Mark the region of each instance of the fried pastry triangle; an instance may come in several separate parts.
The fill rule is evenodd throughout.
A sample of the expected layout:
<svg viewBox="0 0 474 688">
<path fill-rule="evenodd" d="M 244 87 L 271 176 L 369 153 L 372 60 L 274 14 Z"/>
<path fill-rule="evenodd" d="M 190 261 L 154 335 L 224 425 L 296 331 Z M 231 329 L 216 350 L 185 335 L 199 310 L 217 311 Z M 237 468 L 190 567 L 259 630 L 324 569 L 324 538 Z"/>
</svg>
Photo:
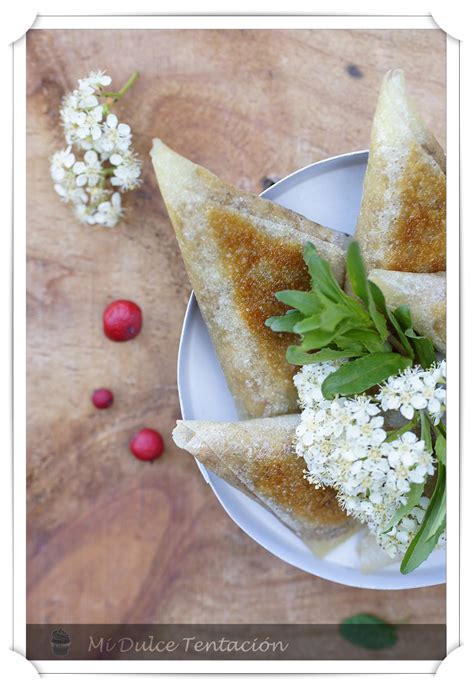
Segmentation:
<svg viewBox="0 0 474 688">
<path fill-rule="evenodd" d="M 337 279 L 342 283 L 345 269 L 344 252 L 345 236 L 310 221 L 274 203 L 238 189 L 222 181 L 210 172 L 174 152 L 159 140 L 155 139 L 151 155 L 159 186 L 175 231 L 189 277 L 229 386 L 242 417 L 259 417 L 283 414 L 297 409 L 295 388 L 292 381 L 294 368 L 287 363 L 285 357 L 287 346 L 294 341 L 293 335 L 273 332 L 263 324 L 269 316 L 283 313 L 288 309 L 276 300 L 274 292 L 285 289 L 309 289 L 309 276 L 303 260 L 303 245 L 311 240 L 322 257 L 329 261 Z"/>
<path fill-rule="evenodd" d="M 373 122 L 368 165 L 355 237 L 359 241 L 367 269 L 378 268 L 408 272 L 438 272 L 446 269 L 446 184 L 444 152 L 419 115 L 407 94 L 403 72 L 397 69 L 387 73 L 383 81 Z"/>
<path fill-rule="evenodd" d="M 296 427 L 300 417 L 296 414 L 277 417 L 234 422 L 188 421 L 178 421 L 173 436 L 175 443 L 190 453 L 212 471 L 232 485 L 252 497 L 272 512 L 311 547 L 317 542 L 338 539 L 354 531 L 355 523 L 339 507 L 334 490 L 330 488 L 318 489 L 304 478 L 305 460 L 296 455 L 293 448 Z"/>
<path fill-rule="evenodd" d="M 376 269 L 369 272 L 369 279 L 375 283 L 384 294 L 388 307 L 393 310 L 402 305 L 409 306 L 414 330 L 424 336 L 431 338 L 436 348 L 442 353 L 446 353 L 446 273 L 417 273 L 390 271 Z"/>
</svg>

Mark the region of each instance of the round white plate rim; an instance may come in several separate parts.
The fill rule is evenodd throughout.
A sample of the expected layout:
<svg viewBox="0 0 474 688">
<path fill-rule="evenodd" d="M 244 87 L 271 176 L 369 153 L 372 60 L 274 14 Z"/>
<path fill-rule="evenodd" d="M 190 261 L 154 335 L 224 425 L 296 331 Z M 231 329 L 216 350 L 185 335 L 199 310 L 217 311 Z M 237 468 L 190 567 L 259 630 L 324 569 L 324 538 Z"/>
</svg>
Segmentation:
<svg viewBox="0 0 474 688">
<path fill-rule="evenodd" d="M 318 566 L 318 573 L 304 565 L 304 561 L 296 563 L 286 554 L 283 547 L 279 549 L 277 544 L 273 543 L 270 549 L 251 528 L 242 523 L 226 502 L 220 491 L 225 486 L 231 490 L 236 490 L 211 472 L 208 472 L 203 464 L 195 460 L 205 480 L 210 486 L 215 496 L 229 517 L 250 537 L 270 553 L 289 564 L 316 576 L 341 584 L 359 588 L 389 590 L 412 589 L 445 583 L 444 567 L 426 570 L 418 569 L 417 574 L 405 577 L 400 574 L 394 578 L 385 580 L 378 572 L 363 574 L 355 569 L 345 567 L 312 555 Z M 193 317 L 197 315 L 201 317 L 198 304 L 194 292 L 191 292 L 184 317 L 179 343 L 177 363 L 177 381 L 179 402 L 183 420 L 194 420 L 186 411 L 187 406 L 182 382 L 185 364 L 187 343 Z M 346 153 L 313 163 L 293 172 L 277 182 L 260 195 L 266 197 L 271 196 L 276 187 L 287 185 L 316 168 L 329 171 L 341 163 L 349 160 L 352 165 L 368 157 L 368 151 L 357 151 L 352 153 Z M 269 515 L 277 520 L 275 516 Z"/>
</svg>

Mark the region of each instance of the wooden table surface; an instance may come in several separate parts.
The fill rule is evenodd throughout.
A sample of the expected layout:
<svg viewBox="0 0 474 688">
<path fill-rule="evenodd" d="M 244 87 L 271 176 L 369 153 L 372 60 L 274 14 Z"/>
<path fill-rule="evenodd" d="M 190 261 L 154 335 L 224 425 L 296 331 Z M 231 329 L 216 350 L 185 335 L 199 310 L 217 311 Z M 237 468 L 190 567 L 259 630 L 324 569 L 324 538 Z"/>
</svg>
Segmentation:
<svg viewBox="0 0 474 688">
<path fill-rule="evenodd" d="M 367 31 L 325 30 L 271 31 L 117 31 L 31 30 L 27 38 L 28 308 L 28 622 L 37 623 L 337 622 L 353 612 L 375 612 L 390 621 L 443 622 L 445 617 L 445 587 L 440 586 L 411 591 L 368 591 L 338 585 L 309 575 L 280 561 L 247 537 L 228 517 L 203 480 L 191 456 L 175 447 L 169 434 L 180 414 L 176 384 L 176 360 L 180 331 L 190 287 L 173 233 L 156 184 L 148 155 L 152 137 L 158 136 L 178 151 L 244 188 L 259 193 L 264 176 L 282 176 L 307 164 L 335 154 L 366 148 L 380 81 L 388 68 L 404 67 L 411 92 L 440 142 L 445 145 L 445 35 L 439 30 Z M 55 193 L 49 175 L 49 156 L 64 144 L 57 114 L 61 96 L 92 69 L 105 69 L 120 87 L 135 68 L 141 71 L 140 80 L 116 108 L 121 119 L 131 124 L 136 147 L 144 163 L 142 188 L 126 197 L 127 219 L 113 230 L 79 225 Z M 136 340 L 116 345 L 102 335 L 101 316 L 105 304 L 120 297 L 138 301 L 144 312 L 144 330 Z M 144 425 L 158 428 L 166 439 L 164 458 L 150 465 L 134 460 L 127 449 L 130 436 Z M 105 412 L 95 411 L 90 402 L 91 391 L 101 385 L 114 389 L 115 405 Z"/>
</svg>

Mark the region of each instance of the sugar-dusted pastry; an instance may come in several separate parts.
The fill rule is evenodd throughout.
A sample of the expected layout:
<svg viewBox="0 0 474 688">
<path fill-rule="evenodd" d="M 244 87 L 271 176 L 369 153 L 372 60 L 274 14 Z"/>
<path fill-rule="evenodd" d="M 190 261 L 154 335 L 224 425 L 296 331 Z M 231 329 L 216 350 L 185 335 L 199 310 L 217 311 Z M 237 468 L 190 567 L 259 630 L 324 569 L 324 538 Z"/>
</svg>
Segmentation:
<svg viewBox="0 0 474 688">
<path fill-rule="evenodd" d="M 441 352 L 446 353 L 446 272 L 425 274 L 406 272 L 389 271 L 378 269 L 370 271 L 368 276 L 383 292 L 388 306 L 393 310 L 402 305 L 407 305 L 410 309 L 414 329 L 421 335 L 431 338 L 436 348 Z"/>
<path fill-rule="evenodd" d="M 446 184 L 444 152 L 421 118 L 407 94 L 403 72 L 398 69 L 387 73 L 383 81 L 373 122 L 368 165 L 364 183 L 363 196 L 355 236 L 359 243 L 368 270 L 378 268 L 408 272 L 437 272 L 446 270 Z"/>
<path fill-rule="evenodd" d="M 299 421 L 297 414 L 277 417 L 234 422 L 178 421 L 173 436 L 175 443 L 192 454 L 210 470 L 266 507 L 310 546 L 320 541 L 333 540 L 354 531 L 355 523 L 339 507 L 334 490 L 330 488 L 318 489 L 304 478 L 305 460 L 296 455 L 293 448 L 296 427 Z"/>
<path fill-rule="evenodd" d="M 310 221 L 274 203 L 238 189 L 222 181 L 210 172 L 174 152 L 159 140 L 155 140 L 151 155 L 159 186 L 177 237 L 189 277 L 229 386 L 242 417 L 259 417 L 283 414 L 297 409 L 295 389 L 291 378 L 295 371 L 285 360 L 286 349 L 293 340 L 293 335 L 272 332 L 264 323 L 268 317 L 286 312 L 287 307 L 277 301 L 274 294 L 281 289 L 309 289 L 309 276 L 303 260 L 303 244 L 311 240 L 322 257 L 329 261 L 337 279 L 342 283 L 345 269 L 344 252 L 345 236 Z"/>
</svg>

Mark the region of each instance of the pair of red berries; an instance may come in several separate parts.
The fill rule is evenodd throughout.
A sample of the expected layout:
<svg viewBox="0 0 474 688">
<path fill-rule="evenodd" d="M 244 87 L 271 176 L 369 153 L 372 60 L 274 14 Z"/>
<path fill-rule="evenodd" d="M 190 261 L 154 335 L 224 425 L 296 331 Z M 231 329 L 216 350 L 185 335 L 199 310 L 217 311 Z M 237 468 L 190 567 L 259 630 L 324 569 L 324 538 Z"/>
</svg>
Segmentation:
<svg viewBox="0 0 474 688">
<path fill-rule="evenodd" d="M 128 300 L 117 300 L 107 306 L 103 314 L 103 326 L 105 335 L 110 339 L 117 342 L 127 341 L 135 337 L 140 333 L 142 325 L 142 312 L 138 305 Z M 150 428 L 145 428 L 135 434 L 130 443 L 130 450 L 138 460 L 152 461 L 162 455 L 164 444 L 161 434 Z M 114 398 L 110 390 L 103 388 L 94 391 L 92 398 L 93 404 L 99 409 L 106 409 L 112 405 Z"/>
</svg>

